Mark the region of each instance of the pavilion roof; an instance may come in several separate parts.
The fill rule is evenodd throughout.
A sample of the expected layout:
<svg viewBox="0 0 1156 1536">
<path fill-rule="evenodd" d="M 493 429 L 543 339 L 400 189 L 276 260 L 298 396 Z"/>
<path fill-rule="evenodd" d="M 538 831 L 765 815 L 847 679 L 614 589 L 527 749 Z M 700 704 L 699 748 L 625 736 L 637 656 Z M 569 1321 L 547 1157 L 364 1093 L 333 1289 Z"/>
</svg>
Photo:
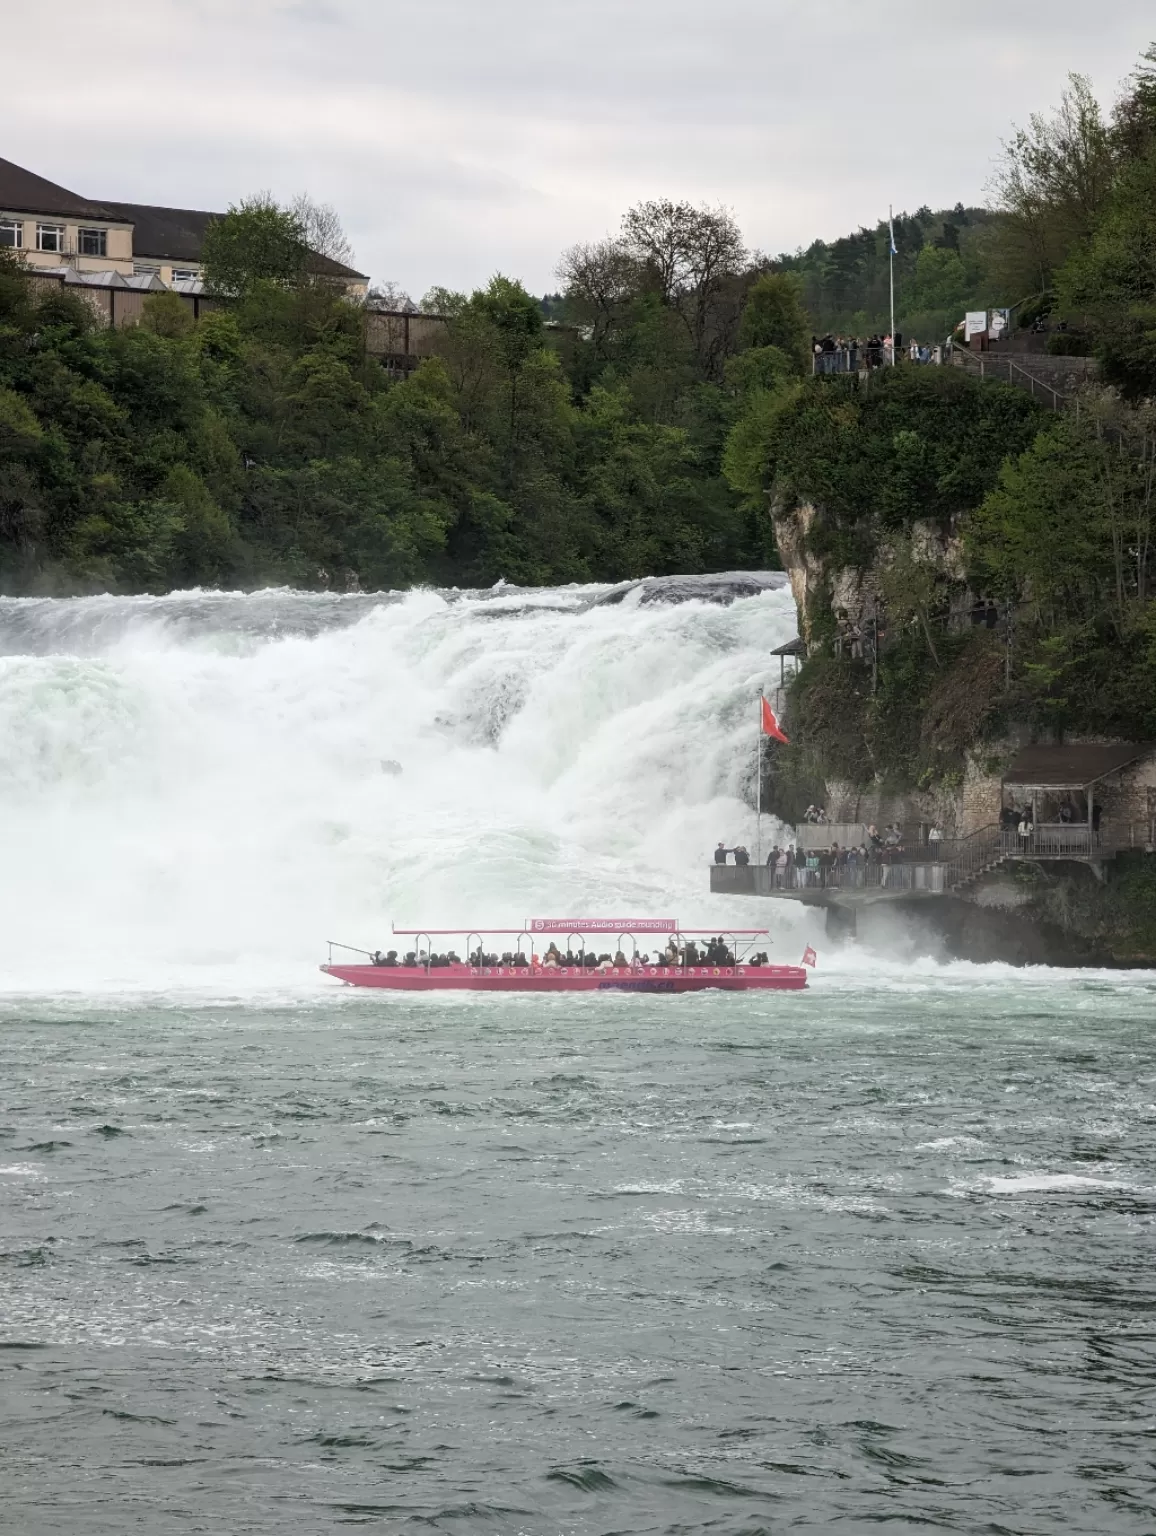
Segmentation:
<svg viewBox="0 0 1156 1536">
<path fill-rule="evenodd" d="M 1003 777 L 1004 785 L 1045 789 L 1075 789 L 1084 788 L 1138 760 L 1153 749 L 1148 745 L 1134 743 L 1084 744 L 1054 746 L 1036 745 L 1022 748 Z"/>
</svg>

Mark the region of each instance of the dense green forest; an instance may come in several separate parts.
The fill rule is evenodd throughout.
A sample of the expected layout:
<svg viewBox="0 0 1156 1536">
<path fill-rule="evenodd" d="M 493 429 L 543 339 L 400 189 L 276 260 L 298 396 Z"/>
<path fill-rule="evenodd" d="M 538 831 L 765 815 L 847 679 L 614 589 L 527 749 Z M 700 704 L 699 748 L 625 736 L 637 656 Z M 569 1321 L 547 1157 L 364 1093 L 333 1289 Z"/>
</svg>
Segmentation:
<svg viewBox="0 0 1156 1536">
<path fill-rule="evenodd" d="M 567 307 L 583 327 L 546 328 L 539 302 L 501 275 L 470 296 L 437 291 L 430 299 L 449 322 L 439 355 L 398 380 L 365 354 L 362 311 L 307 274 L 296 215 L 257 198 L 213 226 L 205 251 L 206 277 L 221 306 L 195 324 L 175 294 L 150 295 L 140 327 L 111 331 L 68 289 L 35 299 L 23 269 L 11 259 L 0 263 L 0 582 L 8 592 L 137 591 L 198 584 L 394 588 L 420 582 L 485 586 L 499 579 L 532 584 L 764 566 L 775 559 L 766 506 L 735 489 L 722 470 L 727 437 L 753 392 L 808 367 L 808 326 L 791 279 L 754 270 L 729 215 L 665 203 L 642 204 L 627 216 L 620 244 L 569 252 Z"/>
<path fill-rule="evenodd" d="M 992 209 L 906 214 L 895 221 L 905 328 L 942 332 L 965 304 L 1022 299 L 1067 321 L 1071 344 L 1097 353 L 1113 394 L 1072 422 L 1037 421 L 1021 401 L 959 456 L 951 422 L 986 418 L 982 386 L 906 367 L 869 384 L 809 379 L 811 335 L 831 325 L 866 332 L 878 322 L 887 269 L 886 225 L 776 261 L 752 254 L 727 210 L 656 200 L 628 210 L 615 237 L 569 249 L 558 264 L 560 292 L 545 305 L 502 275 L 469 296 L 434 289 L 429 301 L 449 321 L 440 355 L 398 379 L 365 354 L 362 311 L 309 274 L 300 212 L 254 198 L 211 227 L 204 255 L 207 280 L 220 305 L 195 324 L 175 294 L 150 296 L 139 328 L 107 331 L 74 291 L 34 294 L 19 263 L 0 251 L 0 588 L 9 592 L 154 591 L 195 584 L 376 588 L 422 583 L 539 583 L 764 566 L 776 560 L 768 504 L 787 484 L 832 498 L 823 539 L 850 550 L 853 517 L 828 482 L 845 452 L 857 498 L 895 528 L 917 508 L 965 531 L 974 580 L 1031 601 L 1056 650 L 1033 676 L 1057 710 L 1075 659 L 1153 643 L 1146 516 L 1152 471 L 1146 398 L 1156 393 L 1156 54 L 1148 55 L 1109 114 L 1074 75 L 1058 109 L 1010 137 L 992 187 Z M 1107 544 L 1087 542 L 1103 501 Z M 1054 561 L 1068 547 L 1079 552 L 1060 577 Z M 1046 576 L 1032 561 L 1042 546 L 1052 561 Z"/>
<path fill-rule="evenodd" d="M 904 336 L 934 345 L 949 335 L 966 310 L 1015 305 L 1037 290 L 1013 291 L 995 259 L 995 216 L 988 210 L 960 206 L 937 212 L 923 206 L 913 214 L 897 213 L 893 221 L 895 244 L 896 329 Z M 801 280 L 803 300 L 815 331 L 862 337 L 890 331 L 890 225 L 885 218 L 872 229 L 863 229 L 829 243 L 817 240 L 805 251 L 780 255 L 773 263 L 775 270 L 794 272 Z"/>
</svg>

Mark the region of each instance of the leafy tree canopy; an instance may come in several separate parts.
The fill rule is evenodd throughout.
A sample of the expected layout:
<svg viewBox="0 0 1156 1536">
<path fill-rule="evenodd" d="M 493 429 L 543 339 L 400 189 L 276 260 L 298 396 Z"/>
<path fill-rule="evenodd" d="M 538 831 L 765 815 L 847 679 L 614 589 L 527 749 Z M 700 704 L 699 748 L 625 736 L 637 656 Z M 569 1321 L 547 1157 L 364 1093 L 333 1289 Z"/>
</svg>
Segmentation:
<svg viewBox="0 0 1156 1536">
<path fill-rule="evenodd" d="M 251 294 L 261 283 L 289 287 L 303 282 L 308 268 L 307 227 L 298 212 L 278 206 L 269 194 L 262 193 L 230 207 L 223 219 L 211 221 L 206 233 L 201 257 L 206 290 L 219 296 L 235 298 Z"/>
</svg>

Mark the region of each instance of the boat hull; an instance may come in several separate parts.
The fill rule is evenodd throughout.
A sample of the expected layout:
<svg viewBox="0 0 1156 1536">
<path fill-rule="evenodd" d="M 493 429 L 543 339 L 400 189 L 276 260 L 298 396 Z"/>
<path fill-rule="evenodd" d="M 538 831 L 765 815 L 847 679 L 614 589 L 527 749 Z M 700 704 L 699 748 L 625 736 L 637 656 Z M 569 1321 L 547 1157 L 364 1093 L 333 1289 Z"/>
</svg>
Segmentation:
<svg viewBox="0 0 1156 1536">
<path fill-rule="evenodd" d="M 807 986 L 807 971 L 804 967 L 743 965 L 682 967 L 643 966 L 607 971 L 591 971 L 573 967 L 559 968 L 457 965 L 427 969 L 421 967 L 325 964 L 320 970 L 349 985 L 384 990 L 430 992 L 456 991 L 499 992 L 512 991 L 537 994 L 620 991 L 651 993 L 678 993 L 711 990 L 801 990 Z"/>
</svg>

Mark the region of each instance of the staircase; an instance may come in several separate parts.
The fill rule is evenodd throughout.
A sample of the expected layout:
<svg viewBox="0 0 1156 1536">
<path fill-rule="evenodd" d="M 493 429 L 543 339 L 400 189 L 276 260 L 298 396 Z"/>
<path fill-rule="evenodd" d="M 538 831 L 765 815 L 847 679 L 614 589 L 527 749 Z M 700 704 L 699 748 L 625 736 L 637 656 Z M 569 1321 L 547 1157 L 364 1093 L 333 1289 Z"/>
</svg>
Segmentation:
<svg viewBox="0 0 1156 1536">
<path fill-rule="evenodd" d="M 979 829 L 957 843 L 951 858 L 945 862 L 944 889 L 958 893 L 1001 863 L 1007 856 L 1002 845 L 1001 829 L 998 824 L 990 824 Z"/>
<path fill-rule="evenodd" d="M 1056 411 L 1076 403 L 1075 397 L 1080 387 L 1098 377 L 1098 365 L 1096 359 L 1045 354 L 974 353 L 965 347 L 952 348 L 952 363 L 974 377 L 1008 383 L 1025 389 L 1040 403 Z"/>
</svg>

